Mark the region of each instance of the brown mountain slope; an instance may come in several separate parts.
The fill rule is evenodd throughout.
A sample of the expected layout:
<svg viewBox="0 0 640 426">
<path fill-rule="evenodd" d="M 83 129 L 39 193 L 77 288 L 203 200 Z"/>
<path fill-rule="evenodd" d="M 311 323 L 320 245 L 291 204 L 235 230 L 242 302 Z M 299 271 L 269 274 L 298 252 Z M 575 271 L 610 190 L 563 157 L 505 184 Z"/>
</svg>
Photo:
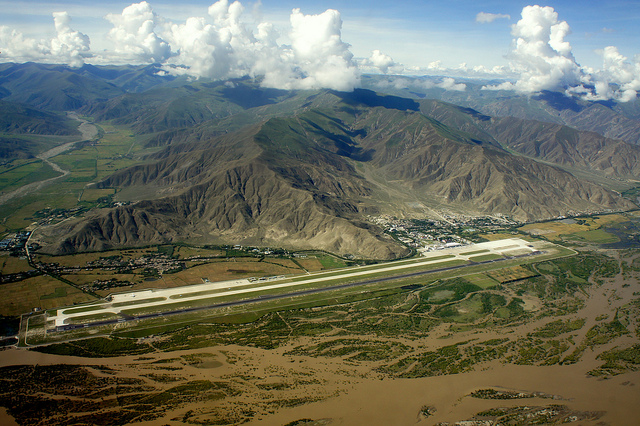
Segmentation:
<svg viewBox="0 0 640 426">
<path fill-rule="evenodd" d="M 595 132 L 581 131 L 562 125 L 511 117 L 493 118 L 485 116 L 473 110 L 437 101 L 422 101 L 422 107 L 424 112 L 451 126 L 455 126 L 479 137 L 488 137 L 500 144 L 527 156 L 564 166 L 598 172 L 607 176 L 637 179 L 640 175 L 640 147 L 617 140 L 607 138 Z"/>
<path fill-rule="evenodd" d="M 390 131 L 390 126 L 384 125 L 380 131 L 370 132 L 362 141 L 362 149 L 374 151 L 371 162 L 391 179 L 400 180 L 413 188 L 414 192 L 440 196 L 448 203 L 463 210 L 479 213 L 498 213 L 509 214 L 520 220 L 530 220 L 563 215 L 573 212 L 595 210 L 606 208 L 631 208 L 633 204 L 620 199 L 617 195 L 598 186 L 578 179 L 563 170 L 510 154 L 494 145 L 477 140 L 467 141 L 456 140 L 428 120 L 421 119 L 422 127 L 416 124 L 411 132 Z M 422 115 L 413 113 L 417 118 Z"/>
<path fill-rule="evenodd" d="M 563 165 L 576 166 L 600 171 L 610 176 L 637 178 L 640 174 L 640 147 L 636 145 L 631 145 L 619 140 L 608 139 L 594 132 L 579 131 L 565 126 L 508 118 L 494 120 L 494 125 L 491 131 L 494 137 L 513 149 L 526 155 Z"/>
<path fill-rule="evenodd" d="M 633 204 L 594 184 L 579 180 L 561 169 L 508 153 L 485 135 L 479 137 L 448 127 L 391 98 L 373 99 L 370 92 L 360 104 L 356 92 L 332 108 L 305 110 L 294 116 L 275 118 L 242 131 L 204 141 L 170 145 L 145 164 L 116 173 L 101 183 L 101 187 L 116 187 L 121 201 L 132 201 L 132 205 L 95 213 L 85 219 L 49 229 L 47 250 L 61 252 L 168 241 L 219 242 L 306 248 L 317 248 L 375 258 L 391 258 L 407 252 L 404 248 L 381 235 L 379 229 L 362 223 L 362 216 L 370 211 L 401 212 L 401 206 L 410 201 L 428 205 L 436 198 L 441 207 L 467 213 L 503 213 L 521 220 L 540 219 L 579 212 L 633 208 Z"/>
<path fill-rule="evenodd" d="M 352 168 L 339 158 L 332 165 L 324 161 L 320 166 L 298 163 L 294 160 L 272 165 L 273 160 L 255 155 L 260 152 L 256 144 L 237 144 L 235 154 L 245 154 L 240 165 L 227 150 L 230 138 L 208 148 L 162 155 L 162 159 L 112 176 L 101 185 L 125 187 L 124 194 L 146 194 L 131 205 L 99 211 L 86 218 L 68 222 L 39 234 L 46 250 L 60 253 L 155 243 L 186 241 L 201 243 L 233 243 L 280 246 L 294 248 L 319 248 L 338 253 L 385 259 L 398 257 L 409 252 L 393 240 L 381 235 L 381 230 L 359 221 L 355 199 L 368 196 L 369 191 L 362 179 L 349 179 Z"/>
</svg>

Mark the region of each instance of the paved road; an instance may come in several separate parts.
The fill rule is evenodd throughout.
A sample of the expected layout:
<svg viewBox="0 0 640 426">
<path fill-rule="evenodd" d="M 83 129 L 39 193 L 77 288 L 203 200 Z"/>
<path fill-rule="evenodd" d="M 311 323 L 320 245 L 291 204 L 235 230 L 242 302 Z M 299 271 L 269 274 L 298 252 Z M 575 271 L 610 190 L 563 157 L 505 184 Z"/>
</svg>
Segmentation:
<svg viewBox="0 0 640 426">
<path fill-rule="evenodd" d="M 117 324 L 130 321 L 148 319 L 220 308 L 245 305 L 254 303 L 307 295 L 342 289 L 390 281 L 410 278 L 442 272 L 464 268 L 470 266 L 475 266 L 484 264 L 497 263 L 517 258 L 526 257 L 539 253 L 534 252 L 503 259 L 474 262 L 470 264 L 450 266 L 427 271 L 421 271 L 387 277 L 383 277 L 322 288 L 302 290 L 300 291 L 274 295 L 266 295 L 248 299 L 220 303 L 204 306 L 187 308 L 178 310 L 159 313 L 146 314 L 138 316 L 100 321 L 87 324 L 76 324 L 59 326 L 54 330 L 49 330 L 49 332 L 58 331 L 65 331 L 100 326 Z"/>
</svg>

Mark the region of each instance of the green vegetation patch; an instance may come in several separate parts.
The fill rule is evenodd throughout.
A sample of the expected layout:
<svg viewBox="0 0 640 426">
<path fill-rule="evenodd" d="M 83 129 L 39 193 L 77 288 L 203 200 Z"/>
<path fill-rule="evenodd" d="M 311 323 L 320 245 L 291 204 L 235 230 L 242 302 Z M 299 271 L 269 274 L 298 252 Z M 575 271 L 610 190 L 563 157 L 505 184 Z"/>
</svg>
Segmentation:
<svg viewBox="0 0 640 426">
<path fill-rule="evenodd" d="M 488 254 L 486 255 L 482 255 L 469 257 L 469 260 L 473 262 L 482 262 L 496 260 L 505 258 L 501 255 L 497 254 Z"/>
<path fill-rule="evenodd" d="M 128 355 L 137 355 L 155 351 L 152 347 L 145 343 L 137 343 L 135 340 L 112 337 L 108 338 L 104 337 L 98 337 L 83 340 L 37 347 L 32 349 L 38 352 L 60 355 L 66 355 L 88 357 L 108 357 Z"/>
<path fill-rule="evenodd" d="M 473 322 L 493 312 L 497 309 L 506 305 L 506 300 L 504 296 L 498 294 L 488 293 L 477 293 L 462 301 L 437 308 L 432 314 L 446 321 L 461 322 Z"/>
<path fill-rule="evenodd" d="M 104 309 L 104 305 L 95 305 L 91 306 L 87 306 L 78 308 L 67 309 L 63 311 L 62 310 L 62 314 L 66 314 L 66 315 L 85 312 L 90 312 L 92 311 Z"/>
<path fill-rule="evenodd" d="M 410 378 L 425 377 L 460 373 L 473 370 L 475 364 L 503 357 L 509 347 L 500 341 L 496 344 L 492 340 L 466 347 L 467 342 L 442 347 L 436 350 L 402 358 L 395 362 L 378 368 L 378 371 L 397 377 Z"/>
<path fill-rule="evenodd" d="M 167 299 L 164 297 L 154 297 L 156 298 L 151 298 L 134 300 L 130 301 L 113 303 L 112 306 L 114 307 L 133 306 L 141 304 L 151 303 L 164 301 Z"/>
<path fill-rule="evenodd" d="M 585 336 L 584 344 L 589 347 L 606 344 L 618 337 L 629 333 L 628 329 L 618 320 L 617 315 L 611 322 L 605 323 L 598 323 L 588 330 Z"/>
<path fill-rule="evenodd" d="M 6 192 L 28 184 L 45 180 L 61 176 L 60 172 L 57 172 L 47 163 L 38 160 L 24 164 L 18 167 L 0 173 L 0 191 Z"/>
<path fill-rule="evenodd" d="M 346 262 L 334 256 L 328 255 L 320 255 L 316 256 L 319 261 L 324 269 L 333 269 L 342 268 L 346 266 Z"/>
<path fill-rule="evenodd" d="M 618 237 L 608 232 L 603 229 L 594 229 L 596 230 L 581 231 L 570 234 L 564 234 L 559 236 L 568 241 L 574 240 L 572 241 L 586 242 L 600 244 L 615 243 L 620 241 Z"/>
<path fill-rule="evenodd" d="M 105 312 L 101 313 L 89 315 L 86 315 L 69 318 L 66 321 L 71 324 L 79 324 L 88 323 L 110 319 L 118 318 L 119 316 L 118 314 L 111 312 Z"/>
<path fill-rule="evenodd" d="M 44 295 L 40 297 L 40 300 L 54 299 L 55 298 L 67 297 L 67 289 L 64 287 L 56 287 L 54 292 L 50 294 Z"/>
<path fill-rule="evenodd" d="M 432 304 L 443 304 L 449 302 L 460 300 L 470 293 L 476 292 L 482 290 L 479 286 L 471 283 L 465 279 L 461 278 L 456 278 L 443 281 L 439 284 L 430 287 L 419 293 L 420 299 Z M 421 311 L 419 306 L 415 310 Z"/>
<path fill-rule="evenodd" d="M 567 333 L 581 329 L 585 323 L 585 319 L 567 320 L 562 320 L 558 319 L 560 320 L 553 321 L 540 328 L 531 334 L 536 337 L 551 338 L 556 337 L 562 334 Z"/>
<path fill-rule="evenodd" d="M 499 390 L 491 388 L 486 389 L 482 389 L 475 391 L 470 394 L 471 397 L 481 399 L 489 399 L 508 400 L 515 399 L 538 398 L 553 398 L 553 396 L 538 392 L 526 392 L 507 390 Z"/>
<path fill-rule="evenodd" d="M 598 358 L 606 362 L 602 366 L 589 372 L 589 374 L 594 376 L 611 375 L 617 375 L 629 371 L 637 371 L 640 364 L 640 344 L 636 344 L 628 348 L 620 349 L 616 348 L 605 352 L 599 355 Z"/>
<path fill-rule="evenodd" d="M 473 418 L 467 421 L 455 422 L 458 424 L 493 424 L 502 425 L 504 424 L 524 426 L 537 425 L 554 425 L 570 423 L 577 421 L 595 422 L 605 414 L 604 412 L 590 411 L 586 412 L 574 410 L 564 405 L 551 404 L 543 406 L 516 406 L 493 408 L 477 413 Z"/>
<path fill-rule="evenodd" d="M 341 357 L 355 361 L 376 361 L 385 360 L 391 357 L 395 357 L 407 352 L 411 348 L 403 344 L 396 342 L 369 340 L 365 340 L 349 338 L 343 338 L 339 339 L 331 340 L 307 347 L 301 346 L 290 351 L 286 354 L 293 355 L 301 355 L 317 357 L 321 356 L 330 357 Z"/>
<path fill-rule="evenodd" d="M 473 274 L 464 277 L 471 283 L 483 289 L 494 287 L 500 283 L 494 279 L 486 274 Z"/>
<path fill-rule="evenodd" d="M 570 348 L 569 344 L 563 340 L 555 340 L 551 339 L 547 340 L 536 338 L 529 337 L 520 339 L 513 344 L 509 355 L 505 357 L 506 361 L 520 365 L 551 365 L 559 363 L 562 355 Z"/>
<path fill-rule="evenodd" d="M 489 252 L 489 250 L 485 249 L 481 249 L 483 250 L 478 250 L 465 252 L 459 253 L 462 256 L 468 256 L 480 254 Z"/>
</svg>

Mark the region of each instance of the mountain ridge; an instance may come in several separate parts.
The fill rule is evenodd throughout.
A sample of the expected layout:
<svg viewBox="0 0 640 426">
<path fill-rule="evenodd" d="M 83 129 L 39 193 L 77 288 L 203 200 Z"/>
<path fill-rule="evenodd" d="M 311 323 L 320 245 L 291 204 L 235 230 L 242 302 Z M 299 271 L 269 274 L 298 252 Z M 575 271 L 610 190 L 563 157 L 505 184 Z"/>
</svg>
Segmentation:
<svg viewBox="0 0 640 426">
<path fill-rule="evenodd" d="M 205 140 L 168 145 L 147 163 L 117 172 L 101 182 L 99 188 L 117 188 L 120 200 L 134 202 L 129 208 L 118 208 L 118 215 L 109 210 L 91 216 L 83 226 L 82 221 L 66 223 L 56 235 L 67 235 L 53 251 L 64 252 L 72 247 L 83 249 L 107 248 L 130 244 L 134 240 L 152 242 L 189 240 L 194 241 L 235 241 L 256 245 L 275 245 L 298 248 L 320 248 L 339 253 L 378 258 L 392 258 L 405 254 L 407 250 L 381 234 L 381 229 L 363 223 L 364 212 L 382 212 L 381 193 L 392 194 L 394 182 L 417 195 L 411 200 L 427 204 L 434 196 L 451 208 L 485 214 L 502 213 L 520 220 L 547 218 L 582 211 L 632 208 L 634 204 L 594 184 L 581 181 L 562 169 L 512 155 L 491 139 L 474 137 L 468 133 L 452 128 L 415 110 L 370 106 L 370 98 L 365 103 L 336 101 L 333 107 L 307 108 L 294 115 L 273 117 L 245 129 Z M 389 177 L 389 182 L 371 182 L 359 171 L 361 167 L 372 168 Z M 153 223 L 162 223 L 161 231 L 153 232 Z M 125 231 L 132 224 L 140 228 L 139 232 Z"/>
<path fill-rule="evenodd" d="M 157 76 L 154 67 L 83 67 L 75 70 L 60 66 L 1 64 L 0 69 L 0 95 L 8 102 L 28 98 L 28 108 L 55 110 L 72 107 L 118 129 L 130 133 L 145 155 L 126 159 L 130 167 L 120 169 L 92 184 L 98 189 L 108 189 L 117 204 L 39 231 L 46 251 L 65 252 L 168 242 L 228 242 L 300 248 L 317 248 L 364 257 L 391 258 L 404 255 L 407 249 L 367 222 L 366 216 L 384 214 L 401 217 L 422 217 L 429 214 L 502 215 L 521 222 L 585 213 L 634 209 L 635 204 L 603 186 L 604 177 L 630 182 L 638 178 L 639 147 L 593 133 L 575 130 L 561 124 L 490 115 L 485 111 L 499 104 L 528 114 L 534 110 L 542 118 L 561 112 L 574 119 L 590 108 L 608 108 L 615 116 L 627 119 L 619 129 L 633 130 L 634 106 L 589 104 L 546 94 L 538 100 L 481 91 L 476 84 L 466 93 L 433 92 L 439 96 L 460 99 L 459 106 L 425 98 L 417 91 L 410 97 L 398 96 L 404 89 L 381 93 L 366 89 L 343 92 L 328 90 L 288 91 L 261 88 L 260 81 L 248 78 L 218 82 Z M 484 109 L 473 109 L 474 102 Z"/>
</svg>

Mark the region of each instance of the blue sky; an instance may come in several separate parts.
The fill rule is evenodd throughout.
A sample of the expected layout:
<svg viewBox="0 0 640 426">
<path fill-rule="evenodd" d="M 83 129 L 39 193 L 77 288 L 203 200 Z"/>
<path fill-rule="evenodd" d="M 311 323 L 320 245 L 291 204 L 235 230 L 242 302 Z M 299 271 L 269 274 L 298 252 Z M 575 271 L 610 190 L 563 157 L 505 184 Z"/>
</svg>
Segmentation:
<svg viewBox="0 0 640 426">
<path fill-rule="evenodd" d="M 373 49 L 378 49 L 404 65 L 423 67 L 439 59 L 445 67 L 454 67 L 463 62 L 471 66 L 482 65 L 488 67 L 507 64 L 505 57 L 511 46 L 510 26 L 518 20 L 523 7 L 535 2 L 494 0 L 496 1 L 442 0 L 405 1 L 355 0 L 348 1 L 262 0 L 262 19 L 281 26 L 285 32 L 291 10 L 299 7 L 304 14 L 318 14 L 330 8 L 340 11 L 343 23 L 342 40 L 351 45 L 351 51 L 358 57 L 368 56 Z M 572 30 L 566 41 L 571 43 L 577 62 L 584 66 L 599 67 L 602 59 L 595 51 L 614 44 L 624 56 L 632 57 L 640 51 L 640 1 L 588 1 L 562 0 L 537 4 L 553 7 L 561 20 L 567 21 Z M 109 48 L 104 38 L 112 25 L 103 18 L 108 13 L 119 13 L 132 2 L 97 2 L 92 0 L 52 1 L 23 1 L 0 1 L 0 23 L 35 38 L 51 36 L 54 32 L 51 13 L 55 11 L 67 11 L 72 19 L 72 28 L 90 36 L 92 48 Z M 206 9 L 213 1 L 191 0 L 182 1 L 150 0 L 150 4 L 158 15 L 177 20 L 185 19 L 189 16 L 206 16 Z M 510 19 L 498 19 L 491 23 L 480 24 L 474 20 L 479 12 L 510 15 Z M 250 12 L 254 3 L 246 1 L 244 5 L 246 10 L 245 20 L 251 19 Z"/>
<path fill-rule="evenodd" d="M 442 79 L 434 85 L 445 90 L 465 90 L 465 84 L 450 78 L 471 77 L 503 80 L 486 86 L 485 90 L 514 90 L 524 93 L 557 90 L 589 100 L 615 99 L 624 102 L 635 100 L 640 90 L 640 1 L 618 0 L 601 1 L 552 0 L 540 5 L 523 1 L 424 0 L 420 1 L 343 0 L 325 1 L 293 0 L 219 1 L 189 0 L 184 1 L 152 0 L 145 2 L 98 2 L 94 0 L 18 1 L 0 0 L 0 61 L 64 63 L 76 67 L 86 64 L 158 63 L 163 73 L 221 80 L 244 76 L 261 76 L 263 86 L 290 90 L 326 88 L 348 91 L 359 86 L 362 73 L 383 73 L 391 75 L 435 75 Z"/>
</svg>

